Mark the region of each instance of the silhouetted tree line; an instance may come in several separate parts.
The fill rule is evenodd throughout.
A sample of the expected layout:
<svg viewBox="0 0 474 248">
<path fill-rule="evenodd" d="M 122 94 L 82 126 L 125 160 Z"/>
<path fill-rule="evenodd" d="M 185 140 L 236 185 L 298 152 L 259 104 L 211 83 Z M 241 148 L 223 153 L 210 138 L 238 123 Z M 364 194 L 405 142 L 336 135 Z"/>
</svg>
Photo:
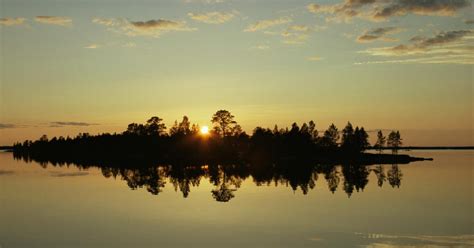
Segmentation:
<svg viewBox="0 0 474 248">
<path fill-rule="evenodd" d="M 350 161 L 362 164 L 383 163 L 402 163 L 411 161 L 409 156 L 381 154 L 380 155 L 363 153 L 369 146 L 369 136 L 363 127 L 355 127 L 349 122 L 341 132 L 333 123 L 320 136 L 314 122 L 303 123 L 301 127 L 295 122 L 290 128 L 279 129 L 276 125 L 273 129 L 256 127 L 251 135 L 246 134 L 230 112 L 225 110 L 219 110 L 212 116 L 211 120 L 213 127 L 209 134 L 200 134 L 200 127 L 196 124 L 192 124 L 186 115 L 180 122 L 175 121 L 173 126 L 168 131 L 162 119 L 156 116 L 152 117 L 143 124 L 131 123 L 123 133 L 91 135 L 87 133 L 82 133 L 73 138 L 67 137 L 61 137 L 49 139 L 44 134 L 39 140 L 14 144 L 13 151 L 18 156 L 31 158 L 40 161 L 70 162 L 88 164 L 103 164 L 108 162 L 149 161 L 171 163 L 182 161 L 200 164 L 210 162 L 256 162 L 294 160 L 303 160 L 335 164 Z M 391 132 L 387 141 L 380 130 L 376 146 L 380 150 L 387 145 L 391 147 L 396 151 L 401 144 L 400 132 Z"/>
</svg>

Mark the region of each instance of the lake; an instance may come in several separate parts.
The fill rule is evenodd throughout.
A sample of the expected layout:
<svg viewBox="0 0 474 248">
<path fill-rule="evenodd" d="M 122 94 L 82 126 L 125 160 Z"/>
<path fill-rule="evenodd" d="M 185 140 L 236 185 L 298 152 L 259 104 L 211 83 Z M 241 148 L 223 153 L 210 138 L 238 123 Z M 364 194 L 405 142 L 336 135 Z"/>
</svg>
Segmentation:
<svg viewBox="0 0 474 248">
<path fill-rule="evenodd" d="M 474 151 L 414 151 L 403 152 L 416 157 L 429 157 L 435 160 L 399 165 L 372 166 L 360 168 L 343 166 L 283 171 L 248 171 L 237 168 L 200 166 L 196 168 L 171 169 L 169 165 L 146 169 L 82 168 L 74 166 L 56 166 L 14 159 L 12 153 L 0 152 L 0 248 L 19 247 L 401 247 L 474 247 L 474 223 L 473 212 L 474 196 L 473 165 Z"/>
</svg>

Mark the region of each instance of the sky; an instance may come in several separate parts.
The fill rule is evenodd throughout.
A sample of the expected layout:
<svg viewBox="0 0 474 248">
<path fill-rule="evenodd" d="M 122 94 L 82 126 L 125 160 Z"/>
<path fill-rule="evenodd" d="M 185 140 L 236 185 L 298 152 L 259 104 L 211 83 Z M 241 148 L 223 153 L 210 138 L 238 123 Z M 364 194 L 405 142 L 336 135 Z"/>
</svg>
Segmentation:
<svg viewBox="0 0 474 248">
<path fill-rule="evenodd" d="M 321 132 L 334 122 L 341 130 L 347 121 L 370 130 L 401 130 L 407 145 L 474 145 L 473 124 L 474 6 L 471 0 L 336 0 L 332 1 L 234 0 L 144 0 L 135 1 L 115 0 L 74 1 L 69 0 L 0 0 L 0 146 L 27 139 L 36 139 L 41 136 L 75 135 L 80 132 L 98 133 L 123 131 L 130 122 L 142 123 L 152 116 L 162 117 L 168 127 L 185 115 L 200 126 L 209 125 L 212 114 L 221 109 L 229 110 L 236 116 L 236 120 L 249 134 L 255 126 L 272 127 L 276 124 L 281 127 L 314 120 Z"/>
</svg>

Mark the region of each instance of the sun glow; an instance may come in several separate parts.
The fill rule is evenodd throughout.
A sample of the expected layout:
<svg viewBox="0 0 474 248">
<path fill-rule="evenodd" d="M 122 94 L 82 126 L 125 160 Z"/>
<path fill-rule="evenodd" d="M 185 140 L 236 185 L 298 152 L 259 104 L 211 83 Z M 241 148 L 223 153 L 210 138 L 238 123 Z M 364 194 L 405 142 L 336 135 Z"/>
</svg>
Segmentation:
<svg viewBox="0 0 474 248">
<path fill-rule="evenodd" d="M 207 126 L 202 126 L 200 131 L 202 135 L 206 135 L 209 134 L 209 127 Z"/>
</svg>

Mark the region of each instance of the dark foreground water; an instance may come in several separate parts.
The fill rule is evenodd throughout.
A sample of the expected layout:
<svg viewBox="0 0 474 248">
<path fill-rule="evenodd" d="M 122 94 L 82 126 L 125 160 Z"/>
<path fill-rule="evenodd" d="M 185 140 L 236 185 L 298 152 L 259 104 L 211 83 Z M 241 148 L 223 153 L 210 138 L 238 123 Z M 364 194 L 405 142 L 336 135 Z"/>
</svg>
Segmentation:
<svg viewBox="0 0 474 248">
<path fill-rule="evenodd" d="M 62 167 L 14 160 L 11 153 L 0 153 L 0 248 L 19 247 L 451 247 L 474 247 L 473 191 L 474 185 L 474 151 L 419 151 L 408 154 L 419 157 L 433 157 L 434 161 L 417 162 L 406 165 L 371 166 L 362 170 L 340 167 L 296 172 L 288 171 L 276 173 L 265 171 L 249 173 L 230 168 L 214 169 L 207 166 L 191 169 L 185 168 L 176 172 L 165 166 L 151 170 L 100 169 L 96 168 L 80 169 L 72 165 Z"/>
</svg>

